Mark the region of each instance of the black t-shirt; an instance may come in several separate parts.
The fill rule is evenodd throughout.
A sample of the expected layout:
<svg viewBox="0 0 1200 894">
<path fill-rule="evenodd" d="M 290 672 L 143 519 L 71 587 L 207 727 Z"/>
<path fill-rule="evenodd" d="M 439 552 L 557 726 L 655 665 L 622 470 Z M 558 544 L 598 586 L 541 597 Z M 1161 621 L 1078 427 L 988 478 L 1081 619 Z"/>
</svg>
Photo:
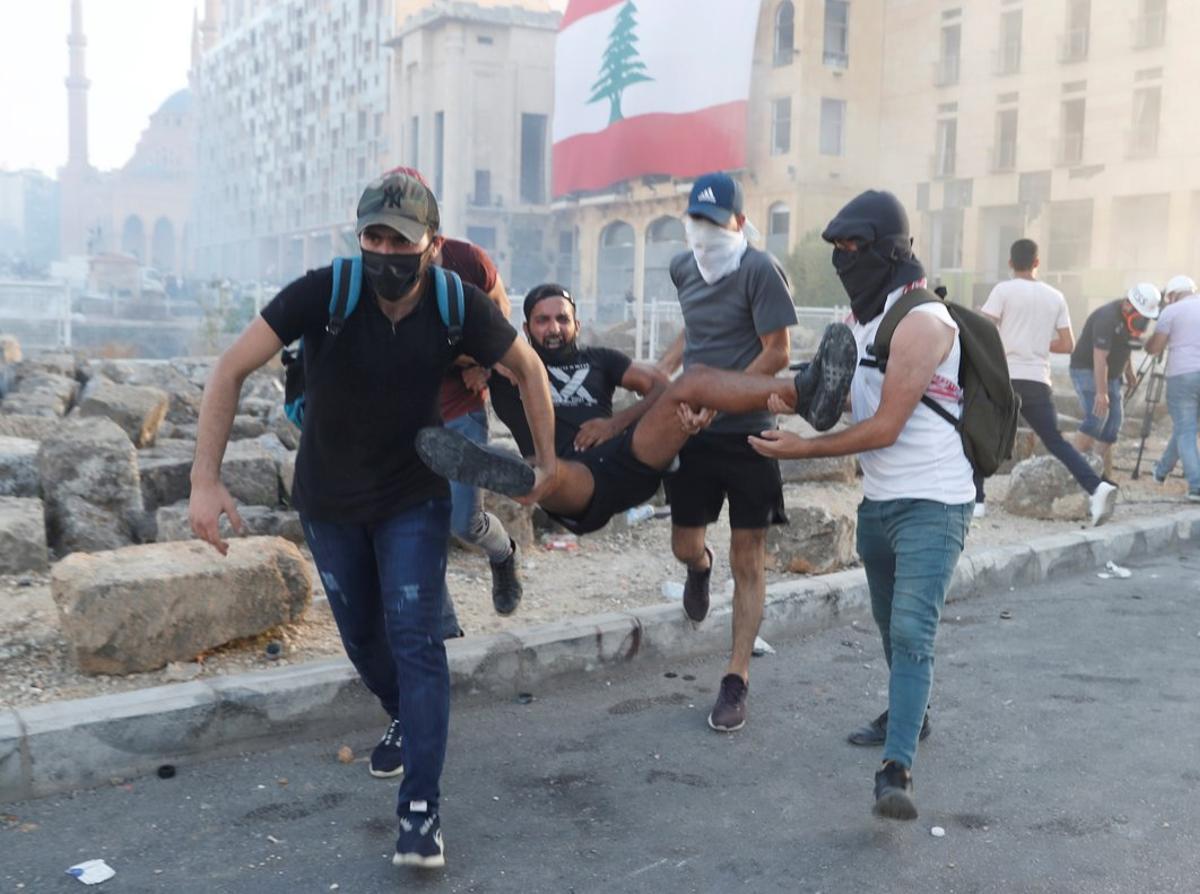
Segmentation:
<svg viewBox="0 0 1200 894">
<path fill-rule="evenodd" d="M 594 418 L 608 418 L 612 416 L 612 399 L 632 361 L 628 356 L 616 350 L 601 347 L 581 348 L 573 361 L 560 365 L 547 365 L 552 403 L 555 411 L 555 451 L 560 458 L 574 455 L 574 439 L 583 423 Z M 502 376 L 494 373 L 489 382 L 493 406 L 497 414 L 512 433 L 523 455 L 533 456 L 534 447 L 518 389 Z"/>
<path fill-rule="evenodd" d="M 326 333 L 333 269 L 324 266 L 287 285 L 262 311 L 262 317 L 285 345 L 304 337 L 305 413 L 292 498 L 298 511 L 316 520 L 365 524 L 380 521 L 429 499 L 448 494 L 448 485 L 421 462 L 414 449 L 415 434 L 421 427 L 440 424 L 438 393 L 443 378 L 457 355 L 465 353 L 488 365 L 498 362 L 517 335 L 492 302 L 475 287 L 464 283 L 465 302 L 462 337 L 458 346 L 451 347 L 434 296 L 431 274 L 427 274 L 422 299 L 409 315 L 394 325 L 383 313 L 366 283 L 356 308 L 336 337 Z"/>
<path fill-rule="evenodd" d="M 1093 350 L 1097 348 L 1109 352 L 1107 359 L 1108 380 L 1120 379 L 1131 352 L 1130 337 L 1121 309 L 1123 298 L 1097 308 L 1087 319 L 1070 359 L 1070 368 L 1090 370 L 1094 369 Z"/>
</svg>

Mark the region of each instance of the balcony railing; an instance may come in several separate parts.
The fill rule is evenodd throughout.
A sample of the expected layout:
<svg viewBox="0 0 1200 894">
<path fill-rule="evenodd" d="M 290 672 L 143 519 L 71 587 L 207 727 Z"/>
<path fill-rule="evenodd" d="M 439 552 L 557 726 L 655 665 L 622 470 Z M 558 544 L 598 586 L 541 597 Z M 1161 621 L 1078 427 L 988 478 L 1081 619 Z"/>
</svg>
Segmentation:
<svg viewBox="0 0 1200 894">
<path fill-rule="evenodd" d="M 1059 142 L 1057 155 L 1059 164 L 1064 165 L 1076 165 L 1081 164 L 1083 159 L 1084 137 L 1083 133 L 1070 133 L 1061 138 Z"/>
<path fill-rule="evenodd" d="M 938 60 L 934 65 L 934 85 L 938 87 L 950 86 L 958 83 L 960 79 L 960 56 L 947 56 Z"/>
<path fill-rule="evenodd" d="M 848 53 L 834 50 L 826 49 L 823 53 L 823 66 L 835 69 L 847 69 L 849 62 Z"/>
<path fill-rule="evenodd" d="M 1060 61 L 1066 63 L 1083 61 L 1087 58 L 1089 50 L 1089 30 L 1080 28 L 1068 30 L 1060 39 L 1059 56 Z"/>
</svg>

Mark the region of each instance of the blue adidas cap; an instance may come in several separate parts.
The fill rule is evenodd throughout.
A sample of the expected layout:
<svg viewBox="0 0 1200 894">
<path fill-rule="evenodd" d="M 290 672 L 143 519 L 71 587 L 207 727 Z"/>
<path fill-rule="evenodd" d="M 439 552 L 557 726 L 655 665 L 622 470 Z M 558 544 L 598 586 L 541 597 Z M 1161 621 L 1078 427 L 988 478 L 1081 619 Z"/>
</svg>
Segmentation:
<svg viewBox="0 0 1200 894">
<path fill-rule="evenodd" d="M 743 214 L 743 195 L 740 185 L 731 177 L 724 173 L 718 172 L 703 175 L 694 182 L 689 198 L 689 203 L 686 213 L 690 215 L 705 218 L 721 226 L 725 226 L 733 216 Z"/>
</svg>

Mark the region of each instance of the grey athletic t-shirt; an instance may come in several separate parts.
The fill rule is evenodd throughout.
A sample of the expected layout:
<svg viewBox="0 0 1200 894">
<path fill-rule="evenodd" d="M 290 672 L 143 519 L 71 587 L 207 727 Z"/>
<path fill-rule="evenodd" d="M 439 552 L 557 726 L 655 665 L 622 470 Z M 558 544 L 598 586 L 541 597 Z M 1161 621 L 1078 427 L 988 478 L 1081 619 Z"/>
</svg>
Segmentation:
<svg viewBox="0 0 1200 894">
<path fill-rule="evenodd" d="M 678 254 L 671 262 L 670 274 L 678 293 L 685 325 L 684 369 L 695 363 L 727 370 L 745 370 L 762 351 L 760 337 L 796 324 L 797 319 L 787 277 L 778 261 L 769 253 L 749 247 L 737 271 L 710 285 L 705 282 L 691 251 Z M 730 433 L 756 433 L 775 426 L 773 416 L 765 409 L 761 412 L 735 416 L 720 413 L 708 431 Z"/>
</svg>

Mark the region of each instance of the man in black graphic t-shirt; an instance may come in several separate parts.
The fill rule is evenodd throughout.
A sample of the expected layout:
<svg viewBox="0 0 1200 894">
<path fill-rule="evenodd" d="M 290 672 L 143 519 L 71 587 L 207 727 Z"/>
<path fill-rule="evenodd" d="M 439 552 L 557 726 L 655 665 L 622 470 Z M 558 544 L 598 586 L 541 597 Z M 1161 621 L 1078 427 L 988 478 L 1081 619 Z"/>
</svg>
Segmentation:
<svg viewBox="0 0 1200 894">
<path fill-rule="evenodd" d="M 225 554 L 217 523 L 222 512 L 242 531 L 234 501 L 220 481 L 220 467 L 242 382 L 287 345 L 303 337 L 306 405 L 292 496 L 348 655 L 368 689 L 377 696 L 392 722 L 371 755 L 370 773 L 381 778 L 404 775 L 399 787 L 399 832 L 393 863 L 431 867 L 445 865 L 437 803 L 448 732 L 450 682 L 441 624 L 450 518 L 449 485 L 418 458 L 414 443 L 419 429 L 440 423 L 438 397 L 443 378 L 461 354 L 487 365 L 502 361 L 519 382 L 537 459 L 526 503 L 551 489 L 557 472 L 549 396 L 540 362 L 481 291 L 465 283 L 461 337 L 453 343 L 435 301 L 431 259 L 441 243 L 437 202 L 426 186 L 411 176 L 394 172 L 370 184 L 359 201 L 357 227 L 362 256 L 362 290 L 357 306 L 338 327 L 329 325 L 333 268 L 315 270 L 285 287 L 218 360 L 203 396 L 191 482 L 190 519 L 195 533 Z"/>
</svg>

